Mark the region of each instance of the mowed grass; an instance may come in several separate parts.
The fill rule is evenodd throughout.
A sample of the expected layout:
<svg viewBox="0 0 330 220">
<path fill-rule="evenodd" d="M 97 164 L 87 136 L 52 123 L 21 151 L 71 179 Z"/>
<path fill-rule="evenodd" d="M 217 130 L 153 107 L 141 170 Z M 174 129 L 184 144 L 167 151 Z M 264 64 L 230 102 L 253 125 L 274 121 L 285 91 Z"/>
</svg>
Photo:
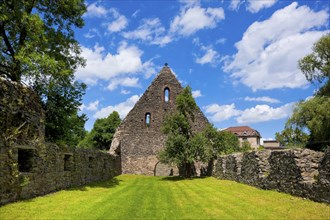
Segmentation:
<svg viewBox="0 0 330 220">
<path fill-rule="evenodd" d="M 45 196 L 0 207 L 0 220 L 13 219 L 330 219 L 330 205 L 318 203 L 281 193 L 257 189 L 249 186 L 231 181 L 218 180 L 212 177 L 204 178 L 194 178 L 190 180 L 183 180 L 176 177 L 167 178 L 130 175 L 121 175 L 109 181 L 95 184 L 80 188 L 65 190 Z"/>
</svg>

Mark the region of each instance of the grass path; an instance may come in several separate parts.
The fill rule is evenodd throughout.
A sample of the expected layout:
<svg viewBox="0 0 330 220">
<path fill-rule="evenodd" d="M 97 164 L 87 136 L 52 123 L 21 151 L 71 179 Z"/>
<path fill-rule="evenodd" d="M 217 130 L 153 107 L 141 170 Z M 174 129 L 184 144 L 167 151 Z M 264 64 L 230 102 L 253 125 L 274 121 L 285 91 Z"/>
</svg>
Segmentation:
<svg viewBox="0 0 330 220">
<path fill-rule="evenodd" d="M 0 207 L 0 220 L 13 219 L 326 219 L 330 220 L 330 205 L 318 203 L 277 192 L 261 190 L 231 181 L 218 180 L 214 178 L 197 178 L 190 180 L 181 180 L 175 177 L 171 178 L 154 177 L 127 175 L 122 175 L 110 181 L 90 185 L 85 187 L 61 191 L 53 194 Z"/>
</svg>

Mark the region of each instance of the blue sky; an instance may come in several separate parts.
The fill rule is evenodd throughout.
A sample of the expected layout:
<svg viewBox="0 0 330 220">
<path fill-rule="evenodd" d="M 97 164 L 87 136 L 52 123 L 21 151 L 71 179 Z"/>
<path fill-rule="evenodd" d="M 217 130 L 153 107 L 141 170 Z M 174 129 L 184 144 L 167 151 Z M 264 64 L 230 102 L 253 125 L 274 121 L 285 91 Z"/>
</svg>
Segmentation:
<svg viewBox="0 0 330 220">
<path fill-rule="evenodd" d="M 86 83 L 88 87 L 81 108 L 81 113 L 86 113 L 89 119 L 86 124 L 86 129 L 90 131 L 96 119 L 106 117 L 115 109 L 123 119 L 162 68 L 164 63 L 168 64 L 183 86 L 190 85 L 197 103 L 211 123 L 220 128 L 247 125 L 259 131 L 264 139 L 273 139 L 276 132 L 283 130 L 285 122 L 292 112 L 292 108 L 296 102 L 312 96 L 317 86 L 308 83 L 298 68 L 296 61 L 311 52 L 311 47 L 320 37 L 329 32 L 329 0 L 315 1 L 283 1 L 277 0 L 253 1 L 249 0 L 201 1 L 130 1 L 87 1 L 88 11 L 84 16 L 85 28 L 75 30 L 76 37 L 82 48 L 82 54 L 86 61 L 86 66 L 77 70 L 76 79 Z"/>
</svg>

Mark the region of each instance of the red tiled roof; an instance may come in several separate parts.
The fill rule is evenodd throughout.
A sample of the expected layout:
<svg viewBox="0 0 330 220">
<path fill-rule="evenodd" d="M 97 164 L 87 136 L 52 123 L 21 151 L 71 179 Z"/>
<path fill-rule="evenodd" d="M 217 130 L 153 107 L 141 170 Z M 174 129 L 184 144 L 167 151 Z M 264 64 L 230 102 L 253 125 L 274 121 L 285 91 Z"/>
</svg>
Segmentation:
<svg viewBox="0 0 330 220">
<path fill-rule="evenodd" d="M 230 127 L 226 129 L 225 130 L 230 132 L 234 134 L 239 137 L 249 137 L 254 136 L 261 137 L 260 133 L 256 130 L 253 129 L 248 126 L 239 126 L 235 127 Z"/>
</svg>

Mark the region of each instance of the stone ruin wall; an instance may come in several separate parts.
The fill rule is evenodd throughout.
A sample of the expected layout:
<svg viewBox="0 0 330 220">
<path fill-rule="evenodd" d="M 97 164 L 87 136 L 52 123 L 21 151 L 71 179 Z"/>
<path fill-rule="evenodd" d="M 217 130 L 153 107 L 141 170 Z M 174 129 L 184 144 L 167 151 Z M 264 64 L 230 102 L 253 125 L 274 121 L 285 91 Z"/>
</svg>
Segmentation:
<svg viewBox="0 0 330 220">
<path fill-rule="evenodd" d="M 232 180 L 253 186 L 263 189 L 274 189 L 278 191 L 283 192 L 321 202 L 330 203 L 330 147 L 325 153 L 321 152 L 317 152 L 307 149 L 295 149 L 275 151 L 268 150 L 245 153 L 239 153 L 223 156 L 216 161 L 213 172 L 213 176 L 220 179 Z"/>
<path fill-rule="evenodd" d="M 177 175 L 178 171 L 177 167 L 170 167 L 160 163 L 157 158 L 157 153 L 165 147 L 166 136 L 161 130 L 162 124 L 166 115 L 175 109 L 175 97 L 181 92 L 183 88 L 168 67 L 164 67 L 160 73 L 148 88 L 134 107 L 129 113 L 116 131 L 110 151 L 111 154 L 120 154 L 122 162 L 122 173 L 136 174 L 155 175 L 168 176 L 173 171 L 172 175 Z M 195 115 L 195 123 L 193 123 L 192 127 L 194 131 L 202 131 L 208 122 L 202 112 L 198 110 Z M 151 117 L 150 125 L 146 126 L 146 113 L 150 113 Z M 167 87 L 169 90 L 169 100 L 165 102 L 164 92 Z"/>
<path fill-rule="evenodd" d="M 60 190 L 84 185 L 92 182 L 108 180 L 115 176 L 120 174 L 120 158 L 110 155 L 106 153 L 94 150 L 70 148 L 61 148 L 53 144 L 46 144 L 44 141 L 44 115 L 37 95 L 26 87 L 19 84 L 10 82 L 4 79 L 0 78 L 0 205 L 19 200 L 31 198 Z"/>
</svg>

